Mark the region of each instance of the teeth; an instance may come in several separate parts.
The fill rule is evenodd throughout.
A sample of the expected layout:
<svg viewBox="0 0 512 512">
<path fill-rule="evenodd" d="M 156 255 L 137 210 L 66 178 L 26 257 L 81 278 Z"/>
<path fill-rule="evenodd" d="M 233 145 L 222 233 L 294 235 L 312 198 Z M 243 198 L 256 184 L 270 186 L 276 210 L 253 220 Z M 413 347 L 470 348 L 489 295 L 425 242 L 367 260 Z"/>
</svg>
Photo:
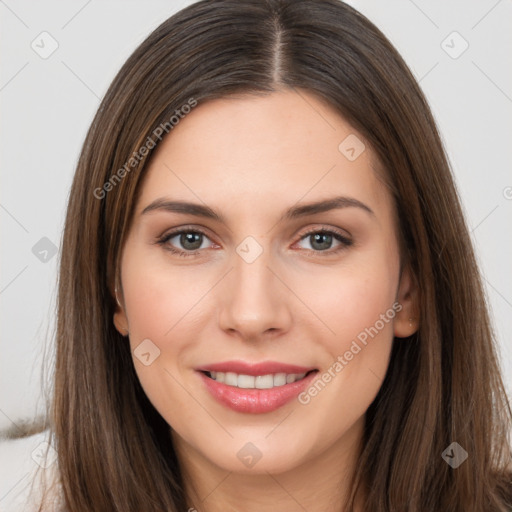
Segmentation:
<svg viewBox="0 0 512 512">
<path fill-rule="evenodd" d="M 292 383 L 302 379 L 307 373 L 295 374 L 284 374 L 286 373 L 269 374 L 261 376 L 252 376 L 230 372 L 219 372 L 211 371 L 210 375 L 212 379 L 230 386 L 246 389 L 269 389 Z"/>
<path fill-rule="evenodd" d="M 255 387 L 258 389 L 270 389 L 274 387 L 274 385 L 278 385 L 279 384 L 274 384 L 274 376 L 271 374 L 267 374 L 269 375 L 259 376 L 255 377 Z"/>
<path fill-rule="evenodd" d="M 238 377 L 236 373 L 231 372 L 227 372 L 225 373 L 225 377 L 224 384 L 236 387 L 238 386 Z"/>
<path fill-rule="evenodd" d="M 240 388 L 250 389 L 255 387 L 255 381 L 256 377 L 240 374 L 242 375 L 238 375 L 237 386 Z"/>
</svg>

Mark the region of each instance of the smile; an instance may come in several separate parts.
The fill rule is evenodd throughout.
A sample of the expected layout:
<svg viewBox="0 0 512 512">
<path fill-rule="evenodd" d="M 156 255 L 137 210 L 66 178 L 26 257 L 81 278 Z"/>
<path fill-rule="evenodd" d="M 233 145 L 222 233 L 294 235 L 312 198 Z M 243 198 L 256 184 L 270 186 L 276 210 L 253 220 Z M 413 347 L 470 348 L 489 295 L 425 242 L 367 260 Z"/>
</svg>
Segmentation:
<svg viewBox="0 0 512 512">
<path fill-rule="evenodd" d="M 258 376 L 239 374 L 232 372 L 218 372 L 213 371 L 209 372 L 205 372 L 207 376 L 216 381 L 232 387 L 236 387 L 246 389 L 270 389 L 293 383 L 302 379 L 308 374 L 306 373 L 297 374 L 293 373 L 288 374 L 284 373 L 269 374 Z"/>
<path fill-rule="evenodd" d="M 268 413 L 278 409 L 295 399 L 303 390 L 309 386 L 318 373 L 318 369 L 314 368 L 274 362 L 266 362 L 254 364 L 250 364 L 240 361 L 231 361 L 196 368 L 196 373 L 200 378 L 208 394 L 220 404 L 236 412 L 256 414 Z"/>
</svg>

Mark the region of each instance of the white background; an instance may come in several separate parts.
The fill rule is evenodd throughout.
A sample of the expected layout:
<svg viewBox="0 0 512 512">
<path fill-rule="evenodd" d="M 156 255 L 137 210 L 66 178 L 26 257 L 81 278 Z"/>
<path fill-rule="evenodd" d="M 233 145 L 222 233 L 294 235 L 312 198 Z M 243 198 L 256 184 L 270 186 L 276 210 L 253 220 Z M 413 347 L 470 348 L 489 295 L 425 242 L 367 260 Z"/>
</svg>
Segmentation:
<svg viewBox="0 0 512 512">
<path fill-rule="evenodd" d="M 117 71 L 136 46 L 162 21 L 190 2 L 168 1 L 28 1 L 0 0 L 1 67 L 0 72 L 1 185 L 0 194 L 1 262 L 0 287 L 0 428 L 11 427 L 15 423 L 33 416 L 41 406 L 41 368 L 44 345 L 51 343 L 54 313 L 57 255 L 43 263 L 32 253 L 32 247 L 44 236 L 59 246 L 68 191 L 83 139 L 101 98 Z M 512 2 L 505 0 L 388 0 L 354 1 L 348 2 L 363 12 L 386 34 L 404 57 L 423 88 L 434 112 L 449 154 L 485 280 L 498 338 L 507 386 L 512 390 L 512 172 L 512 70 L 509 62 L 512 51 Z M 44 30 L 58 42 L 58 48 L 48 59 L 42 59 L 30 46 Z M 469 48 L 455 60 L 440 45 L 445 40 L 456 53 L 464 42 L 456 36 L 445 39 L 456 30 L 469 44 Z"/>
</svg>

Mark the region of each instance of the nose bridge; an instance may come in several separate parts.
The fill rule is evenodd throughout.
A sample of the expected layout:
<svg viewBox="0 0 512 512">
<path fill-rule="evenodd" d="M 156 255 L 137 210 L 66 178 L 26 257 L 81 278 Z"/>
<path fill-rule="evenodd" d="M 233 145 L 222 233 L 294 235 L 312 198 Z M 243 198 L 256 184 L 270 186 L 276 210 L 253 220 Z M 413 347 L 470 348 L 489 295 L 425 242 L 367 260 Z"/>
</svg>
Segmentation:
<svg viewBox="0 0 512 512">
<path fill-rule="evenodd" d="M 237 255 L 234 259 L 234 284 L 237 288 L 238 292 L 248 296 L 264 295 L 269 293 L 271 284 L 269 279 L 272 275 L 268 268 L 271 264 L 272 258 L 268 247 L 263 248 L 263 246 L 251 237 L 253 241 L 242 242 L 236 249 Z"/>
<path fill-rule="evenodd" d="M 273 268 L 273 258 L 268 244 L 264 246 L 262 240 L 254 237 L 247 237 L 236 248 L 236 254 L 233 254 L 233 269 L 225 283 L 223 291 L 224 297 L 221 315 L 221 326 L 225 329 L 233 329 L 248 337 L 257 336 L 270 329 L 284 329 L 289 318 L 287 313 L 286 298 L 283 294 L 282 285 L 269 268 Z"/>
<path fill-rule="evenodd" d="M 237 298 L 238 304 L 243 304 L 249 307 L 252 305 L 254 308 L 253 315 L 259 310 L 262 311 L 262 307 L 266 305 L 270 307 L 271 297 L 272 295 L 271 290 L 276 285 L 272 281 L 272 274 L 268 268 L 272 263 L 272 259 L 268 243 L 265 247 L 253 237 L 247 237 L 236 249 L 236 255 L 234 258 L 234 270 L 232 278 L 232 286 L 233 296 Z"/>
</svg>

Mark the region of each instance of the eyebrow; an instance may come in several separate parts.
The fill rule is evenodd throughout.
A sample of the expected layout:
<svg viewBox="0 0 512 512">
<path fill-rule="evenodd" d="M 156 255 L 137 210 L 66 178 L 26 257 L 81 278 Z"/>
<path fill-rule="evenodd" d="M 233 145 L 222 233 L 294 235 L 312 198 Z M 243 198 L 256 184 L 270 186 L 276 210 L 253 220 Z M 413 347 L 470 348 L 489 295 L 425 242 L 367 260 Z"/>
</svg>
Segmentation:
<svg viewBox="0 0 512 512">
<path fill-rule="evenodd" d="M 326 199 L 318 201 L 294 206 L 285 211 L 279 221 L 291 220 L 329 211 L 351 207 L 355 207 L 361 209 L 370 215 L 375 216 L 373 210 L 368 206 L 362 202 L 354 198 L 340 196 Z M 220 222 L 225 223 L 225 218 L 219 213 L 205 205 L 183 201 L 172 201 L 165 198 L 158 198 L 143 209 L 142 215 L 158 210 L 191 215 L 215 220 Z"/>
</svg>

